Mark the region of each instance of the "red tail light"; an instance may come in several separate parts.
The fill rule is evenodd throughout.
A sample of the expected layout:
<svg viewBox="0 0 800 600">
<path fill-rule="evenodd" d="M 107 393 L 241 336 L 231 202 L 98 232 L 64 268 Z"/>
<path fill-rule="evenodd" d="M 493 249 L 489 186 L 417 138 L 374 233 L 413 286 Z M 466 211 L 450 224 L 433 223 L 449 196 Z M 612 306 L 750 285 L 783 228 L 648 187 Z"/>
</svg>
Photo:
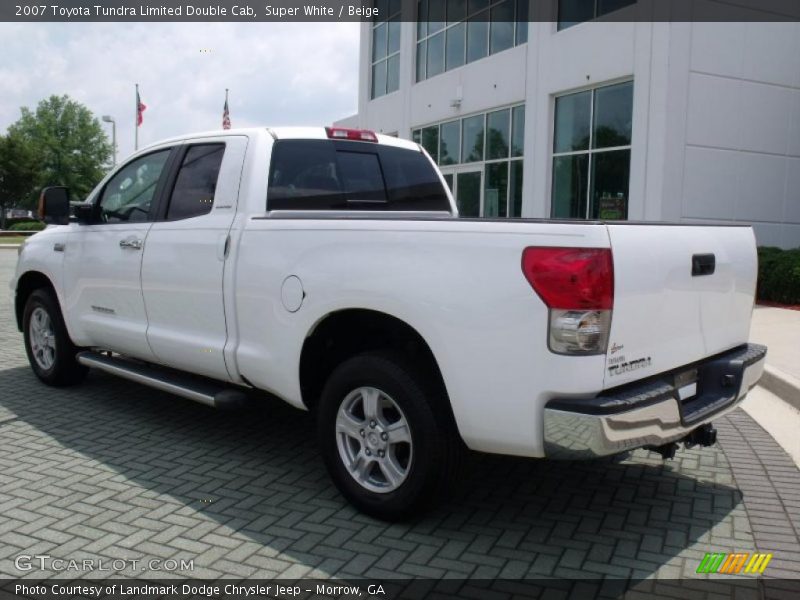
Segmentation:
<svg viewBox="0 0 800 600">
<path fill-rule="evenodd" d="M 377 136 L 373 131 L 367 130 L 331 127 L 326 127 L 326 132 L 329 139 L 340 139 L 373 142 L 378 142 Z"/>
<path fill-rule="evenodd" d="M 530 247 L 523 250 L 522 261 L 523 273 L 534 290 L 550 309 L 577 310 L 609 310 L 613 309 L 614 287 L 613 265 L 611 250 L 606 248 L 574 248 Z"/>
</svg>

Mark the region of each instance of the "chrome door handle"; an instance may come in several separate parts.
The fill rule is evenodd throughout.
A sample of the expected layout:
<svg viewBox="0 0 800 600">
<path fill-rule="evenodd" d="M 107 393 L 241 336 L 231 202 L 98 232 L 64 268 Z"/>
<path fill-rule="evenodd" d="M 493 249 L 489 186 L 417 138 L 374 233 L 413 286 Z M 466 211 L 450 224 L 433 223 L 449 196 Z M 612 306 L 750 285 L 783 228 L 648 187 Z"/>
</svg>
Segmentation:
<svg viewBox="0 0 800 600">
<path fill-rule="evenodd" d="M 137 250 L 141 250 L 143 245 L 142 240 L 133 238 L 128 238 L 120 241 L 118 245 L 122 248 L 128 248 Z"/>
</svg>

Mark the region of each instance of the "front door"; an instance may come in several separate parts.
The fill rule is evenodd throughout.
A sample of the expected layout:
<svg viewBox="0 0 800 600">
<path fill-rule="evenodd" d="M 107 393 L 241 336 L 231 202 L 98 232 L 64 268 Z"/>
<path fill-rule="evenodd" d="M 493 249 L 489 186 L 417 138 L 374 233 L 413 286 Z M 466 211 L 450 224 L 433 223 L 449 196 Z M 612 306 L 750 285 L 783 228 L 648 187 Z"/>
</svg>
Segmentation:
<svg viewBox="0 0 800 600">
<path fill-rule="evenodd" d="M 68 322 L 72 324 L 71 334 L 78 345 L 104 348 L 145 360 L 153 359 L 153 355 L 146 338 L 147 320 L 140 282 L 143 249 L 154 217 L 157 201 L 163 187 L 165 173 L 171 149 L 164 148 L 136 158 L 121 167 L 107 182 L 96 197 L 95 216 L 91 224 L 73 226 L 65 244 L 64 276 L 65 306 Z"/>
<path fill-rule="evenodd" d="M 230 379 L 224 356 L 227 334 L 223 283 L 230 242 L 229 235 L 237 207 L 240 180 L 248 139 L 243 136 L 223 136 L 193 141 L 179 150 L 175 160 L 177 167 L 167 185 L 168 190 L 156 221 L 149 232 L 142 266 L 142 289 L 148 317 L 147 339 L 159 363 L 221 380 Z"/>
</svg>

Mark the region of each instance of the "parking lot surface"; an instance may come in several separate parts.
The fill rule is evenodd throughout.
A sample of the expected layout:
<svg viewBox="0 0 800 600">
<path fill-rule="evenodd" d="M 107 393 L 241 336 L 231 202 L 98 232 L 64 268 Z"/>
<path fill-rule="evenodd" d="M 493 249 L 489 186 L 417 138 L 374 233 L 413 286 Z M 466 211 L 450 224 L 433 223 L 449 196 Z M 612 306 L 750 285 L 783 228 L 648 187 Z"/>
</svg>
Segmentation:
<svg viewBox="0 0 800 600">
<path fill-rule="evenodd" d="M 670 462 L 643 450 L 610 460 L 566 463 L 476 455 L 449 502 L 409 522 L 392 525 L 363 516 L 346 504 L 329 481 L 314 443 L 310 416 L 275 402 L 236 413 L 221 412 L 93 371 L 83 385 L 66 389 L 45 388 L 29 370 L 7 290 L 17 253 L 0 249 L 0 577 L 229 577 L 502 578 L 693 577 L 706 552 L 774 552 L 765 577 L 800 577 L 800 472 L 779 446 L 741 410 L 717 422 L 721 442 L 714 448 L 683 450 Z M 20 555 L 44 555 L 65 560 L 137 560 L 137 565 L 114 571 L 73 572 L 49 566 L 18 569 Z M 166 573 L 141 566 L 171 559 L 191 564 Z"/>
</svg>

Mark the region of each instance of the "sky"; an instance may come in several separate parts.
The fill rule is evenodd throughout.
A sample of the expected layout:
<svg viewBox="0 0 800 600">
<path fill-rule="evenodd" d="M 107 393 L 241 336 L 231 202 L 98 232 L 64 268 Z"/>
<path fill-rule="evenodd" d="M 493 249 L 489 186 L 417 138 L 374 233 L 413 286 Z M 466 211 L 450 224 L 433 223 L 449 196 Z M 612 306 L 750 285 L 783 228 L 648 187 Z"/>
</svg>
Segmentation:
<svg viewBox="0 0 800 600">
<path fill-rule="evenodd" d="M 66 94 L 87 106 L 96 116 L 111 115 L 116 121 L 119 160 L 134 151 L 135 83 L 139 83 L 142 102 L 147 105 L 143 124 L 139 129 L 139 147 L 180 134 L 221 128 L 225 88 L 230 88 L 229 108 L 233 127 L 296 125 L 326 125 L 357 112 L 359 23 L 88 23 L 20 24 L 0 23 L 0 135 L 20 116 L 20 106 L 34 108 L 39 101 L 53 94 Z"/>
</svg>

